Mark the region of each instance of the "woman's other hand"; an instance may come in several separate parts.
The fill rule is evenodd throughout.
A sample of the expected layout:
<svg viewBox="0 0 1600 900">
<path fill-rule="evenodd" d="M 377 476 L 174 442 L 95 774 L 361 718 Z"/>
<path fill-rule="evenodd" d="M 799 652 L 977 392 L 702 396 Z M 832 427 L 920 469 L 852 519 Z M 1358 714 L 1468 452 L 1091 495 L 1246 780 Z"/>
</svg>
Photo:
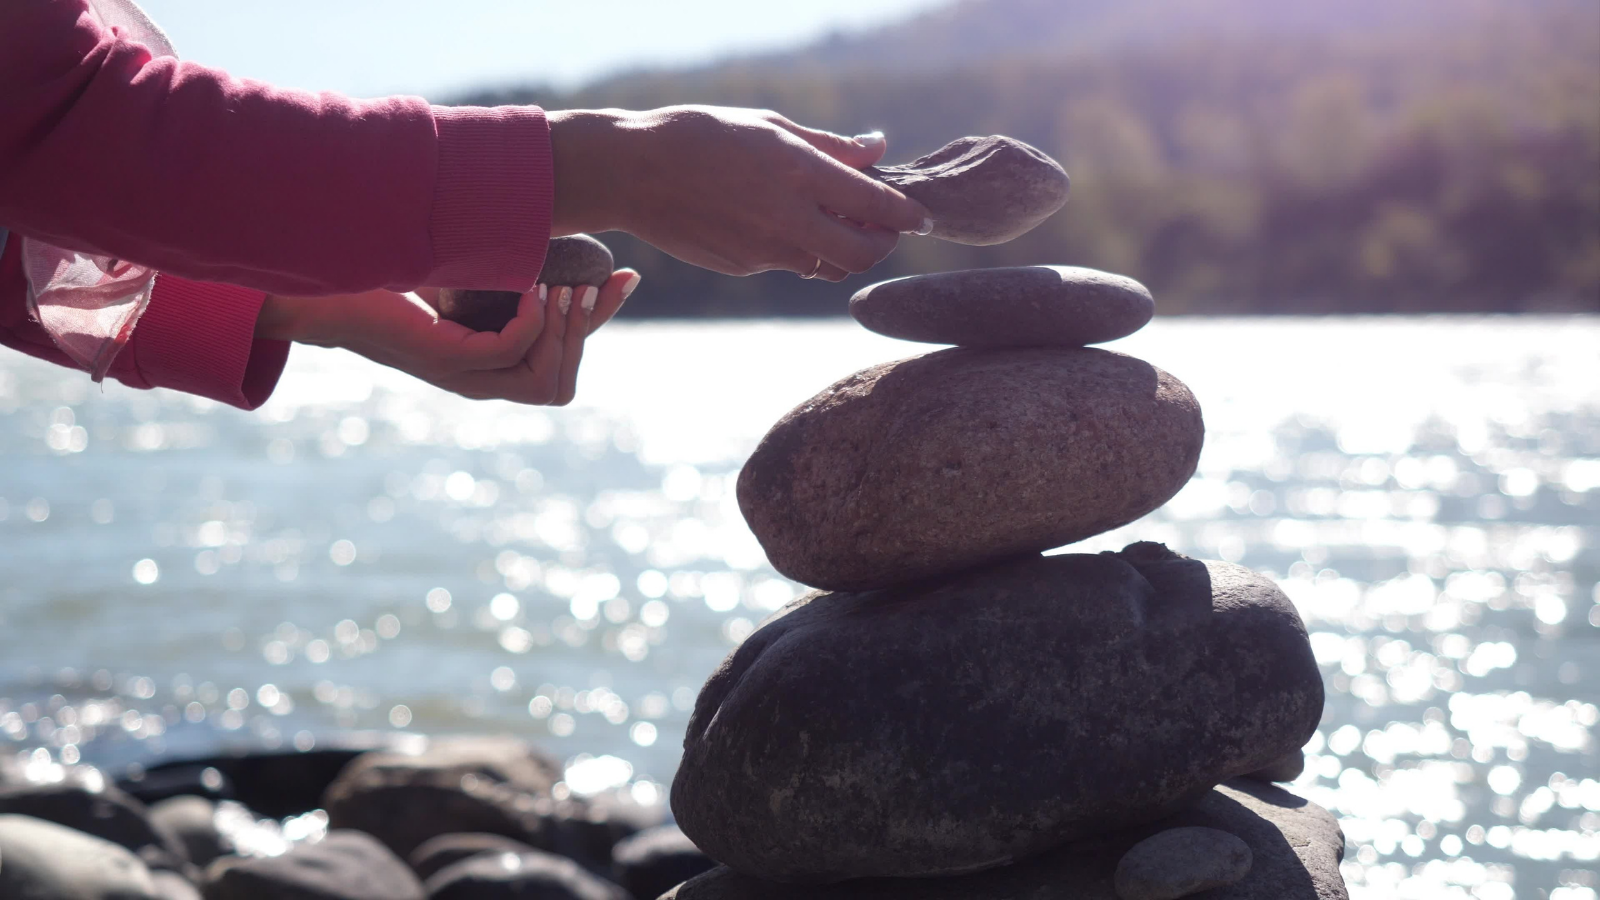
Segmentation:
<svg viewBox="0 0 1600 900">
<path fill-rule="evenodd" d="M 616 271 L 603 287 L 543 287 L 522 295 L 516 316 L 499 332 L 477 332 L 441 318 L 425 298 L 429 289 L 410 294 L 379 290 L 355 294 L 319 297 L 268 297 L 257 320 L 256 336 L 346 349 L 470 399 L 503 399 L 534 405 L 565 405 L 572 402 L 585 339 L 613 316 L 637 286 L 639 273 L 625 269 Z"/>
<path fill-rule="evenodd" d="M 834 281 L 870 268 L 894 250 L 900 233 L 927 233 L 930 222 L 926 208 L 858 170 L 880 161 L 887 147 L 880 134 L 849 138 L 799 126 L 770 111 L 684 105 L 645 112 L 577 111 L 549 114 L 555 167 L 555 233 L 614 230 L 629 232 L 682 260 L 725 274 L 744 275 L 777 269 Z"/>
</svg>

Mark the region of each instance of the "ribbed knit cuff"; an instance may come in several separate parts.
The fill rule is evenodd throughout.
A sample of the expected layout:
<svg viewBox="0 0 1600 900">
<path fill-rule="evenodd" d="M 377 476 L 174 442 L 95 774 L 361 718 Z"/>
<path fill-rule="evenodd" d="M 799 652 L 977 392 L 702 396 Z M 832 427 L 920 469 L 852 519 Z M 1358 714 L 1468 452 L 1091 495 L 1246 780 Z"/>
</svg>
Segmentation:
<svg viewBox="0 0 1600 900">
<path fill-rule="evenodd" d="M 554 177 L 549 127 L 542 110 L 536 107 L 433 107 L 438 137 L 437 171 L 430 227 L 433 250 L 433 270 L 425 284 L 443 287 L 527 291 L 534 286 L 545 257 L 553 217 Z"/>
<path fill-rule="evenodd" d="M 151 386 L 168 388 L 205 397 L 251 411 L 264 403 L 273 391 L 285 365 L 290 343 L 254 339 L 255 323 L 266 294 L 261 291 L 224 284 L 199 283 L 164 274 L 158 276 L 150 303 L 138 322 L 126 352 L 131 352 L 136 369 Z"/>
</svg>

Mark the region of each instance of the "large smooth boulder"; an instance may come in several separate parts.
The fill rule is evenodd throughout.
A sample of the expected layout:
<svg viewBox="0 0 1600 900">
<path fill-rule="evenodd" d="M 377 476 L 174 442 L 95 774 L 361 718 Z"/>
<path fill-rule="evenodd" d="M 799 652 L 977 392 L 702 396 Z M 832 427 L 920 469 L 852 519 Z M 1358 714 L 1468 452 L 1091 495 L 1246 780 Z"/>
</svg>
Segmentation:
<svg viewBox="0 0 1600 900">
<path fill-rule="evenodd" d="M 739 871 L 776 881 L 822 883 L 862 877 L 951 875 L 1006 864 L 1084 837 L 1169 816 L 1223 780 L 1255 770 L 1306 743 L 1323 713 L 1323 684 L 1298 613 L 1272 581 L 1234 564 L 1188 559 L 1158 544 L 1140 543 L 1114 554 L 1033 557 L 931 583 L 858 593 L 811 593 L 785 607 L 724 661 L 696 700 L 671 797 L 678 824 L 702 851 Z"/>
<path fill-rule="evenodd" d="M 614 260 L 610 250 L 601 242 L 585 233 L 552 238 L 549 243 L 545 261 L 538 277 L 539 284 L 578 288 L 585 285 L 599 287 L 604 285 L 614 271 Z M 437 308 L 442 318 L 457 322 L 477 331 L 500 331 L 515 315 L 522 294 L 512 291 L 445 289 L 438 293 Z"/>
<path fill-rule="evenodd" d="M 15 782 L 0 787 L 0 814 L 24 815 L 56 823 L 112 842 L 141 856 L 147 864 L 162 868 L 183 869 L 188 859 L 183 845 L 170 831 L 152 819 L 147 808 L 137 800 L 107 782 L 99 771 L 86 767 L 79 767 L 67 772 L 61 781 L 38 782 L 32 781 Z"/>
<path fill-rule="evenodd" d="M 1060 164 L 1038 149 L 1007 136 L 963 137 L 908 164 L 870 168 L 866 171 L 924 205 L 933 217 L 932 237 L 973 246 L 1004 243 L 1033 229 L 1065 204 L 1069 191 L 1069 178 Z"/>
<path fill-rule="evenodd" d="M 663 825 L 634 835 L 618 843 L 613 850 L 613 878 L 637 899 L 652 900 L 668 889 L 715 867 L 716 863 L 699 850 L 676 825 Z"/>
<path fill-rule="evenodd" d="M 0 814 L 0 898 L 7 900 L 160 900 L 147 866 L 125 848 L 74 829 L 29 816 Z"/>
<path fill-rule="evenodd" d="M 954 349 L 871 367 L 836 383 L 787 414 L 766 434 L 742 470 L 736 487 L 740 509 L 775 569 L 798 582 L 833 590 L 865 590 L 951 573 L 1068 544 L 1131 522 L 1175 496 L 1195 471 L 1205 433 L 1199 406 L 1189 389 L 1171 375 L 1132 357 L 1093 348 Z"/>
<path fill-rule="evenodd" d="M 555 844 L 551 821 L 559 805 L 550 797 L 550 789 L 562 776 L 562 765 L 521 740 L 496 737 L 459 737 L 433 740 L 419 753 L 376 752 L 354 759 L 329 787 L 323 802 L 332 828 L 349 828 L 371 833 L 401 857 L 408 857 L 420 844 L 439 835 L 464 832 L 486 832 L 505 836 L 544 850 Z"/>
<path fill-rule="evenodd" d="M 1120 900 L 1114 889 L 1114 872 L 1124 854 L 1140 841 L 1171 827 L 1200 826 L 1224 830 L 1241 838 L 1252 852 L 1251 872 L 1236 883 L 1200 894 L 1198 900 L 1349 900 L 1339 869 L 1345 842 L 1337 821 L 1327 810 L 1273 786 L 1246 780 L 1230 782 L 1207 793 L 1196 805 L 1168 819 L 1144 827 L 1081 841 L 1012 865 L 952 878 L 869 879 L 824 886 L 776 884 L 719 867 L 664 894 L 660 900 Z"/>
<path fill-rule="evenodd" d="M 1292 753 L 1278 760 L 1259 770 L 1249 773 L 1248 777 L 1267 782 L 1292 782 L 1299 778 L 1305 768 L 1305 758 L 1303 750 L 1297 750 Z"/>
<path fill-rule="evenodd" d="M 618 886 L 586 871 L 570 859 L 538 851 L 521 853 L 493 853 L 478 855 L 444 868 L 428 879 L 426 886 L 428 900 L 628 900 L 626 893 Z"/>
<path fill-rule="evenodd" d="M 1148 290 L 1134 279 L 1086 268 L 1043 265 L 956 271 L 904 277 L 867 286 L 852 297 L 848 308 L 852 317 L 869 330 L 895 338 L 914 341 L 991 348 L 1052 346 L 1075 347 L 1106 342 L 1132 334 L 1150 321 L 1156 305 Z"/>
<path fill-rule="evenodd" d="M 425 895 L 421 884 L 403 862 L 368 834 L 352 831 L 332 831 L 319 842 L 295 844 L 286 854 L 269 857 L 224 857 L 214 861 L 208 870 L 204 891 L 205 900 L 423 900 Z"/>
</svg>

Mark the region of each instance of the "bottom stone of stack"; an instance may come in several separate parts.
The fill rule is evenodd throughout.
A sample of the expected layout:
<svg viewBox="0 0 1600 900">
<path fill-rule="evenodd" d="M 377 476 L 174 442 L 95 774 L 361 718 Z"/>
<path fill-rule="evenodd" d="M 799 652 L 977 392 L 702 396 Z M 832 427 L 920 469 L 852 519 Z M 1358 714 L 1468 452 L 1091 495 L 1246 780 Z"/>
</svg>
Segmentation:
<svg viewBox="0 0 1600 900">
<path fill-rule="evenodd" d="M 1284 790 L 1249 779 L 1235 779 L 1211 791 L 1196 806 L 1154 824 L 1082 841 L 1016 864 L 969 875 L 946 878 L 867 879 L 824 886 L 778 884 L 746 876 L 721 866 L 664 894 L 660 900 L 1150 900 L 1201 895 L 1207 900 L 1347 900 L 1348 895 L 1338 866 L 1344 855 L 1344 838 L 1336 820 L 1327 810 Z M 1118 894 L 1115 875 L 1124 854 L 1146 839 L 1169 830 L 1197 826 L 1236 834 L 1250 849 L 1249 873 L 1231 885 L 1208 889 L 1199 894 L 1166 893 Z"/>
<path fill-rule="evenodd" d="M 1186 558 L 1158 544 L 1139 543 L 1116 553 L 1025 558 L 943 579 L 871 592 L 818 592 L 797 600 L 751 635 L 706 682 L 690 721 L 671 800 L 678 826 L 707 855 L 740 872 L 775 881 L 817 884 L 878 877 L 951 877 L 1016 862 L 1082 839 L 1163 819 L 1190 805 L 1217 784 L 1262 769 L 1299 750 L 1314 732 L 1323 712 L 1323 683 L 1303 625 L 1290 601 L 1270 580 L 1238 565 Z"/>
</svg>

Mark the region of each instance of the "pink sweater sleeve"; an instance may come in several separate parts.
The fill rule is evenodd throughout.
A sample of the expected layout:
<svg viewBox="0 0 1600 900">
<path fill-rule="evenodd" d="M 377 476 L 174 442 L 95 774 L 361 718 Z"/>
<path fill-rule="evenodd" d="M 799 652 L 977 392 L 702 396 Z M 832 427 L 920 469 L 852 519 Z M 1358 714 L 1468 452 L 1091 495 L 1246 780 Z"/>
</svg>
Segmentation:
<svg viewBox="0 0 1600 900">
<path fill-rule="evenodd" d="M 148 306 L 127 346 L 118 354 L 108 375 L 134 388 L 164 387 L 195 394 L 245 409 L 255 409 L 268 399 L 285 365 L 289 349 L 288 342 L 255 339 L 254 327 L 264 295 L 261 291 L 222 284 L 195 283 L 172 275 L 159 275 Z M 71 360 L 57 348 L 43 328 L 27 316 L 26 283 L 21 270 L 19 241 L 12 239 L 0 254 L 0 343 L 56 364 L 72 366 Z"/>
<path fill-rule="evenodd" d="M 71 248 L 120 256 L 193 281 L 235 284 L 273 293 L 318 294 L 433 286 L 526 290 L 536 281 L 549 236 L 554 187 L 548 129 L 542 110 L 532 107 L 445 109 L 412 97 L 366 101 L 276 88 L 171 58 L 153 59 L 142 45 L 120 39 L 87 11 L 85 0 L 5 0 L 0 12 L 0 226 Z"/>
</svg>

